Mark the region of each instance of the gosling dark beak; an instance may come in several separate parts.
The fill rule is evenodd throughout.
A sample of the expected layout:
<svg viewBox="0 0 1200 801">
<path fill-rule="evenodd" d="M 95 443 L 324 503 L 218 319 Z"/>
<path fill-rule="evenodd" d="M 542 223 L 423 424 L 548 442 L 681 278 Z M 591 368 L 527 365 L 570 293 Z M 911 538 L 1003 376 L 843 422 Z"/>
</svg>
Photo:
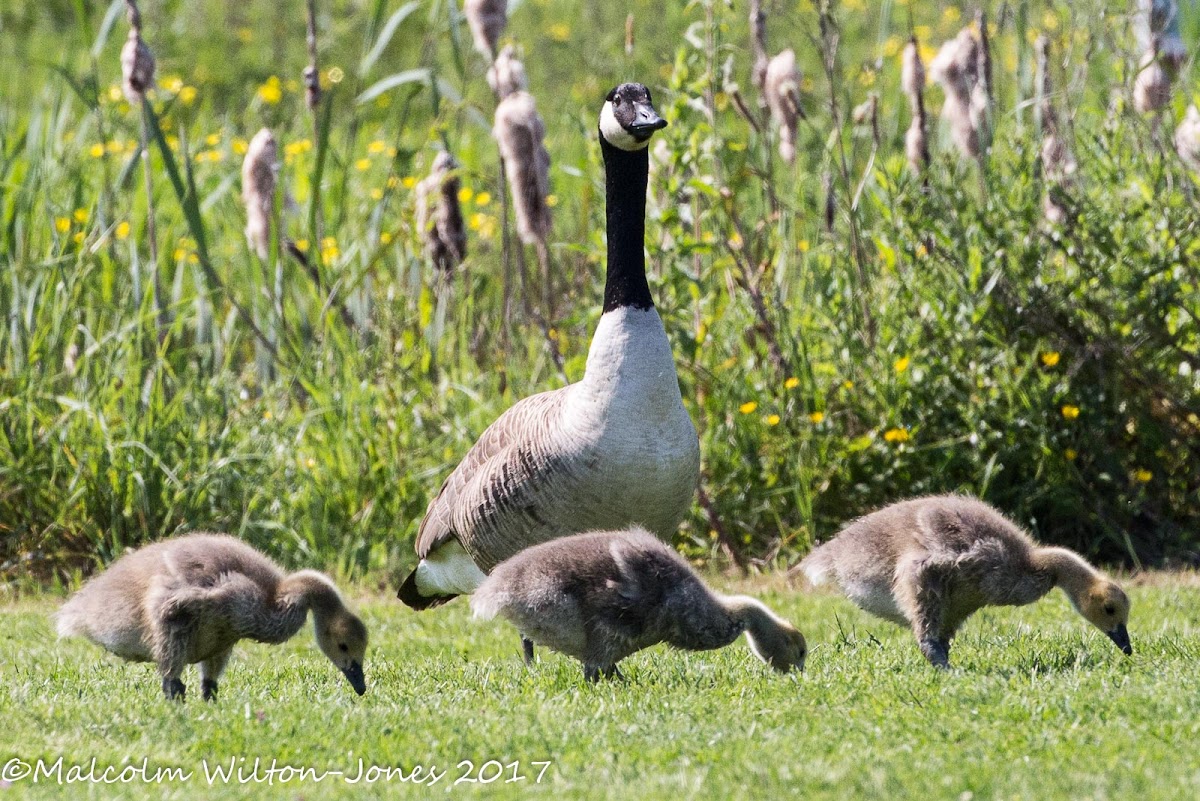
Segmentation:
<svg viewBox="0 0 1200 801">
<path fill-rule="evenodd" d="M 665 119 L 661 118 L 652 106 L 648 103 L 639 102 L 634 104 L 635 115 L 633 120 L 626 128 L 633 136 L 642 141 L 648 139 L 654 132 L 666 127 L 668 123 Z"/>
<path fill-rule="evenodd" d="M 1113 630 L 1105 633 L 1117 646 L 1125 655 L 1132 655 L 1133 650 L 1127 629 L 1126 624 L 1121 624 Z"/>
<path fill-rule="evenodd" d="M 361 696 L 365 693 L 366 689 L 365 678 L 362 666 L 359 662 L 352 662 L 349 667 L 342 670 L 343 674 L 349 682 L 357 694 Z"/>
</svg>

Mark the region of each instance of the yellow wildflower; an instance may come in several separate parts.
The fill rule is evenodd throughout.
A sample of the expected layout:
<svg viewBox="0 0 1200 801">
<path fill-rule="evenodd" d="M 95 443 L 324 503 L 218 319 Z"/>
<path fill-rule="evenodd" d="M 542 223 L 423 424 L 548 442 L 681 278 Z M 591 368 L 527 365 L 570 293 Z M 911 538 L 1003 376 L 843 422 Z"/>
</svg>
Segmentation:
<svg viewBox="0 0 1200 801">
<path fill-rule="evenodd" d="M 1137 470 L 1134 475 L 1134 478 L 1140 483 L 1147 483 L 1151 481 L 1153 477 L 1153 473 L 1150 471 L 1143 468 Z"/>
<path fill-rule="evenodd" d="M 825 418 L 825 414 L 821 411 L 815 411 L 809 414 L 809 420 L 814 424 L 819 424 L 823 422 Z"/>
<path fill-rule="evenodd" d="M 798 378 L 793 376 L 786 379 L 784 385 L 785 389 L 793 389 L 797 387 L 800 382 Z"/>
<path fill-rule="evenodd" d="M 363 171 L 369 170 L 371 166 L 371 162 L 369 158 L 359 158 L 355 163 L 356 170 Z"/>
<path fill-rule="evenodd" d="M 193 104 L 197 96 L 197 89 L 191 85 L 182 87 L 178 95 L 179 101 L 185 106 L 189 106 Z"/>
<path fill-rule="evenodd" d="M 1073 420 L 1079 417 L 1080 413 L 1080 407 L 1073 405 L 1063 405 L 1061 408 L 1061 415 L 1067 420 Z"/>
<path fill-rule="evenodd" d="M 379 238 L 382 245 L 389 245 L 393 241 L 393 237 L 392 233 L 387 231 L 382 231 Z"/>
<path fill-rule="evenodd" d="M 810 249 L 810 242 L 806 239 L 800 239 L 797 244 L 797 249 L 802 253 L 807 253 Z"/>
<path fill-rule="evenodd" d="M 775 426 L 779 424 L 781 420 L 780 415 L 776 414 L 771 414 L 766 417 L 766 422 L 768 426 Z"/>
<path fill-rule="evenodd" d="M 332 237 L 325 237 L 321 242 L 321 256 L 323 261 L 328 262 L 336 260 L 339 257 L 340 253 L 336 239 Z"/>
<path fill-rule="evenodd" d="M 94 158 L 102 158 L 105 154 L 105 148 L 103 144 L 95 143 L 89 149 L 89 155 Z"/>
<path fill-rule="evenodd" d="M 277 76 L 271 76 L 266 82 L 258 87 L 257 94 L 259 98 L 265 103 L 269 105 L 274 105 L 279 103 L 282 99 L 282 88 L 280 80 Z"/>
<path fill-rule="evenodd" d="M 474 196 L 474 192 L 468 187 L 461 187 L 458 192 L 458 198 L 459 202 L 464 203 L 471 201 Z"/>
<path fill-rule="evenodd" d="M 906 371 L 910 363 L 910 358 L 906 356 L 895 360 L 893 365 L 895 372 L 902 373 Z"/>
<path fill-rule="evenodd" d="M 66 233 L 70 230 L 71 222 L 68 217 L 59 217 L 55 219 L 55 228 L 58 233 Z"/>
<path fill-rule="evenodd" d="M 369 144 L 367 149 L 369 154 L 378 155 L 385 153 L 387 149 L 386 143 L 382 140 L 374 140 Z"/>
<path fill-rule="evenodd" d="M 488 205 L 491 199 L 490 193 L 486 192 L 480 192 L 475 197 L 475 204 L 480 207 Z"/>
<path fill-rule="evenodd" d="M 118 240 L 123 240 L 127 239 L 130 233 L 131 227 L 129 221 L 122 221 L 115 227 L 115 235 Z"/>
<path fill-rule="evenodd" d="M 85 224 L 89 218 L 89 213 L 86 209 L 80 208 L 74 211 L 72 216 L 73 216 L 74 221 L 80 224 Z"/>
<path fill-rule="evenodd" d="M 844 389 L 848 391 L 854 389 L 854 382 L 850 380 L 845 380 L 842 385 Z"/>
<path fill-rule="evenodd" d="M 752 413 L 759 407 L 756 401 L 749 401 L 740 405 L 739 410 L 744 416 Z"/>
<path fill-rule="evenodd" d="M 906 442 L 910 439 L 910 434 L 906 428 L 896 427 L 888 430 L 884 433 L 884 437 L 887 442 L 901 443 Z"/>
<path fill-rule="evenodd" d="M 1071 448 L 1066 448 L 1063 453 L 1065 459 L 1069 461 L 1073 461 L 1077 458 L 1078 454 L 1076 450 Z"/>
<path fill-rule="evenodd" d="M 295 248 L 302 253 L 307 253 L 309 247 L 309 243 L 307 239 L 299 239 L 294 242 Z"/>
<path fill-rule="evenodd" d="M 558 205 L 559 199 L 557 195 L 552 193 L 552 194 L 547 195 L 546 202 L 549 207 L 555 207 Z"/>
<path fill-rule="evenodd" d="M 401 179 L 401 184 L 404 188 L 408 189 L 412 189 L 416 183 L 416 179 L 411 176 L 406 176 Z"/>
<path fill-rule="evenodd" d="M 571 31 L 570 27 L 564 23 L 559 22 L 551 25 L 547 28 L 547 35 L 556 42 L 565 42 L 570 39 Z"/>
<path fill-rule="evenodd" d="M 1060 362 L 1060 353 L 1055 351 L 1049 351 L 1041 354 L 1041 362 L 1047 367 L 1054 367 Z"/>
</svg>

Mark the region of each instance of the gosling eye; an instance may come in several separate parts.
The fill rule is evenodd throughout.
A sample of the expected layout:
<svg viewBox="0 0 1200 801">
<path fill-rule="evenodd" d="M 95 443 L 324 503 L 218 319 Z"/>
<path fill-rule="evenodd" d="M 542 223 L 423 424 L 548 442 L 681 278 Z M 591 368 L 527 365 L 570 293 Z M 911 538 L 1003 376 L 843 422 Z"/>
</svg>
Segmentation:
<svg viewBox="0 0 1200 801">
<path fill-rule="evenodd" d="M 613 103 L 614 107 L 620 106 L 622 98 L 618 93 L 613 99 Z"/>
<path fill-rule="evenodd" d="M 1110 616 L 1116 614 L 1116 609 L 1114 605 L 1110 603 L 1104 606 L 1104 612 Z"/>
<path fill-rule="evenodd" d="M 339 650 L 343 652 L 348 652 L 348 648 L 347 644 L 343 643 L 339 643 Z"/>
</svg>

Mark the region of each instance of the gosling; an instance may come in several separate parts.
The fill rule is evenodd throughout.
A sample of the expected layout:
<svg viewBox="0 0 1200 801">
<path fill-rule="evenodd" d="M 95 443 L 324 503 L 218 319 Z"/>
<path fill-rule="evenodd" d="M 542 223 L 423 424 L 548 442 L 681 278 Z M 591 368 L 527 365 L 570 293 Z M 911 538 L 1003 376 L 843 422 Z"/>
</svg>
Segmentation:
<svg viewBox="0 0 1200 801">
<path fill-rule="evenodd" d="M 476 618 L 488 620 L 500 615 L 512 622 L 524 637 L 581 660 L 587 681 L 621 676 L 616 663 L 635 652 L 662 642 L 686 650 L 707 650 L 725 647 L 746 631 L 752 652 L 777 671 L 803 668 L 807 647 L 803 635 L 756 600 L 745 596 L 724 596 L 711 591 L 678 554 L 645 530 L 637 527 L 626 530 L 584 533 L 542 543 L 522 551 L 498 565 L 475 592 L 470 604 Z"/>
<path fill-rule="evenodd" d="M 299 631 L 311 609 L 319 648 L 342 673 L 360 696 L 366 691 L 363 663 L 367 642 L 367 628 L 345 605 L 332 580 L 317 571 L 305 570 L 286 575 L 274 562 L 238 539 L 226 535 L 197 533 L 152 544 L 127 554 L 79 590 L 56 614 L 59 637 L 83 636 L 125 660 L 156 662 L 167 699 L 185 700 L 185 686 L 180 678 L 186 664 L 199 663 L 203 699 L 215 700 L 220 676 L 227 664 L 235 644 L 242 639 L 281 644 Z"/>
<path fill-rule="evenodd" d="M 936 667 L 948 669 L 950 643 L 959 627 L 975 611 L 989 605 L 1025 605 L 1044 597 L 1055 585 L 1062 588 L 1078 613 L 1105 633 L 1127 656 L 1133 652 L 1127 629 L 1130 603 L 1125 593 L 1072 550 L 1040 546 L 994 508 L 977 499 L 960 496 L 933 496 L 898 502 L 852 522 L 832 540 L 815 549 L 798 567 L 815 586 L 833 579 L 857 606 L 870 613 L 913 629 L 923 655 Z"/>
</svg>

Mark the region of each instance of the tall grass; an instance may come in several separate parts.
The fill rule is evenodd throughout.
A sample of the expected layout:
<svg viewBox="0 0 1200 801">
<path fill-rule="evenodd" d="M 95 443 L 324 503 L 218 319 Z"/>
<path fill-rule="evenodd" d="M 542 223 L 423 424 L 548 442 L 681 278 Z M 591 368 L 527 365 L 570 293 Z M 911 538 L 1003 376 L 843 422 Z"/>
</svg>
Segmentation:
<svg viewBox="0 0 1200 801">
<path fill-rule="evenodd" d="M 554 353 L 572 381 L 581 375 L 603 283 L 603 190 L 594 116 L 608 87 L 626 78 L 647 82 L 672 125 L 655 137 L 648 240 L 654 293 L 676 349 L 685 400 L 702 435 L 705 494 L 679 536 L 687 553 L 758 563 L 790 560 L 852 516 L 899 497 L 934 491 L 975 491 L 1048 539 L 1107 560 L 1195 560 L 1200 525 L 1197 180 L 1176 159 L 1167 136 L 1129 108 L 1138 51 L 1126 20 L 1065 5 L 1020 3 L 1017 14 L 989 8 L 995 102 L 986 180 L 931 129 L 932 164 L 922 176 L 909 175 L 903 150 L 910 115 L 897 90 L 906 32 L 888 12 L 875 20 L 855 3 L 770 13 L 770 47 L 795 49 L 802 79 L 794 166 L 772 155 L 778 143 L 745 102 L 753 64 L 746 11 L 710 1 L 681 6 L 636 2 L 638 46 L 625 52 L 626 9 L 532 0 L 514 8 L 506 35 L 519 39 L 552 154 L 554 319 L 506 315 L 500 175 L 489 131 L 493 99 L 455 3 L 316 5 L 323 97 L 310 116 L 300 75 L 309 60 L 304 3 L 158 4 L 143 9 L 159 63 L 159 88 L 147 107 L 160 273 L 170 320 L 160 339 L 146 250 L 136 245 L 149 218 L 138 180 L 138 118 L 122 100 L 112 10 L 88 5 L 4 3 L 0 58 L 31 67 L 0 78 L 0 524 L 0 563 L 6 576 L 70 574 L 142 541 L 200 527 L 231 530 L 292 563 L 319 563 L 353 574 L 401 567 L 428 499 L 481 430 L 515 399 L 560 384 Z M 275 130 L 284 160 L 280 180 L 298 204 L 280 228 L 311 267 L 287 259 L 270 281 L 246 243 L 237 172 L 247 140 L 264 124 Z M 1054 98 L 1078 162 L 1078 180 L 1055 196 L 1069 212 L 1062 226 L 1043 221 L 1036 132 L 1021 122 L 1032 96 L 1033 38 L 1050 36 L 1063 85 Z M 470 253 L 445 293 L 422 249 L 412 188 L 445 146 L 459 160 Z M 969 8 L 912 7 L 922 48 L 955 36 Z M 875 124 L 855 125 L 849 112 L 877 91 Z M 1183 35 L 1193 39 L 1200 20 L 1185 8 Z M 273 375 L 256 366 L 256 350 L 272 352 Z M 1165 126 L 1191 101 L 1178 92 Z M 930 119 L 944 98 L 929 87 Z"/>
</svg>

